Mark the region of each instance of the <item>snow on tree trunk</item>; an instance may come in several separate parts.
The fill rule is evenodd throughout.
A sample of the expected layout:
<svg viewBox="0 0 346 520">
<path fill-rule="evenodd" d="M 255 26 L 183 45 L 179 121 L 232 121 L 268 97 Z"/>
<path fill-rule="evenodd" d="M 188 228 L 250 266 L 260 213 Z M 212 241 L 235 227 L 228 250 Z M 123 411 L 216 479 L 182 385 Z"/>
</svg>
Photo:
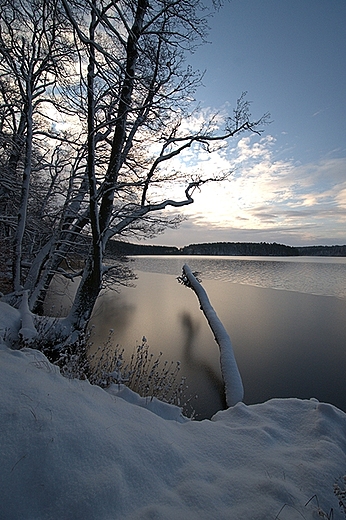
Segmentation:
<svg viewBox="0 0 346 520">
<path fill-rule="evenodd" d="M 27 90 L 26 95 L 27 109 L 27 113 L 26 117 L 27 123 L 26 148 L 25 153 L 25 164 L 23 173 L 21 197 L 18 213 L 18 220 L 14 242 L 13 275 L 13 284 L 15 292 L 21 290 L 21 266 L 23 242 L 27 219 L 27 214 L 29 197 L 30 181 L 32 164 L 33 142 L 33 102 L 31 88 L 31 82 L 27 80 Z"/>
<path fill-rule="evenodd" d="M 226 401 L 228 406 L 233 406 L 237 403 L 242 401 L 244 393 L 242 381 L 238 368 L 234 354 L 230 338 L 222 323 L 218 317 L 210 302 L 205 290 L 198 281 L 187 264 L 183 265 L 183 283 L 193 289 L 197 296 L 202 310 L 213 333 L 220 350 L 220 358 L 221 372 L 225 387 Z"/>
<path fill-rule="evenodd" d="M 24 341 L 29 342 L 33 341 L 37 336 L 37 331 L 34 322 L 34 317 L 29 308 L 28 297 L 28 291 L 23 291 L 22 301 L 19 309 L 21 321 L 21 328 L 18 334 Z"/>
</svg>

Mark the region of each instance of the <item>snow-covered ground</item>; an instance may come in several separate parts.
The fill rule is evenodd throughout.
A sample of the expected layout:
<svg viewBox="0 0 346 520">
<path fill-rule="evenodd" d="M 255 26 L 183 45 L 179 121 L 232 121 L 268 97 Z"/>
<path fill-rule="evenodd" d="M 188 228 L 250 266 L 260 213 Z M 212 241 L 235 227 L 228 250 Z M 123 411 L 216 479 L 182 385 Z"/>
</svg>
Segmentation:
<svg viewBox="0 0 346 520">
<path fill-rule="evenodd" d="M 1 383 L 1 423 L 0 427 L 1 471 L 0 518 L 10 519 L 99 519 L 266 519 L 313 518 L 317 510 L 316 497 L 305 507 L 305 503 L 316 494 L 320 508 L 328 512 L 333 506 L 335 519 L 342 517 L 333 494 L 333 483 L 346 471 L 346 415 L 331 405 L 294 399 L 276 399 L 263 404 L 248 406 L 241 403 L 202 422 L 183 420 L 175 409 L 155 402 L 152 411 L 140 405 L 146 404 L 130 392 L 117 396 L 117 387 L 108 392 L 86 382 L 63 378 L 41 353 L 34 350 L 12 351 L 3 345 L 0 351 Z M 127 397 L 134 398 L 132 403 L 125 401 Z"/>
<path fill-rule="evenodd" d="M 83 381 L 66 379 L 40 352 L 30 349 L 19 351 L 10 350 L 0 339 L 0 475 L 0 518 L 6 520 L 132 520 L 140 519 L 185 520 L 275 520 L 326 518 L 340 519 L 344 516 L 333 493 L 333 484 L 346 473 L 346 414 L 333 406 L 312 400 L 274 399 L 262 404 L 247 406 L 242 403 L 216 414 L 211 420 L 191 421 L 181 416 L 179 409 L 153 401 L 143 400 L 128 390 L 114 386 L 107 391 Z M 11 320 L 19 317 L 12 312 Z"/>
</svg>

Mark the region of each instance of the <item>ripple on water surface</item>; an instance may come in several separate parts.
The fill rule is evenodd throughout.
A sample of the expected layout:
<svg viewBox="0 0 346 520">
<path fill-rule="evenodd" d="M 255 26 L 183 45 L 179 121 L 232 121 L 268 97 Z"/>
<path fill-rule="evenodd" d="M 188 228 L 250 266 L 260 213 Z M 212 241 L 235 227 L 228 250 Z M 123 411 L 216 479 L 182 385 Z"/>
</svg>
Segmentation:
<svg viewBox="0 0 346 520">
<path fill-rule="evenodd" d="M 168 256 L 160 257 L 139 256 L 134 258 L 134 268 L 141 271 L 156 272 L 166 274 L 173 274 L 178 276 L 184 263 L 188 263 L 193 270 L 199 272 L 202 278 L 212 279 L 266 288 L 300 292 L 310 294 L 329 296 L 346 299 L 346 257 L 299 257 L 295 258 L 271 257 L 236 257 Z"/>
</svg>

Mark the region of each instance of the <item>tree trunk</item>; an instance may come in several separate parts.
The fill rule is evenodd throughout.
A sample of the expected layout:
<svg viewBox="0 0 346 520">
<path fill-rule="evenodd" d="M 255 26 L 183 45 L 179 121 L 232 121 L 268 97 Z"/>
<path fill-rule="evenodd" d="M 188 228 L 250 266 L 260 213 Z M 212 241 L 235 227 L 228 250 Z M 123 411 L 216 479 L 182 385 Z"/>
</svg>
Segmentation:
<svg viewBox="0 0 346 520">
<path fill-rule="evenodd" d="M 95 130 L 94 126 L 95 116 L 94 84 L 95 62 L 94 32 L 97 22 L 96 16 L 93 8 L 89 32 L 88 100 L 88 168 L 90 203 L 90 220 L 92 232 L 92 246 L 83 275 L 70 313 L 65 322 L 73 329 L 81 331 L 85 329 L 102 286 L 102 268 L 103 246 L 105 248 L 106 234 L 113 210 L 114 193 L 118 172 L 123 162 L 122 151 L 126 136 L 126 121 L 131 104 L 138 52 L 137 48 L 146 11 L 148 7 L 148 0 L 139 0 L 134 22 L 128 36 L 126 52 L 127 58 L 125 75 L 122 87 L 117 119 L 108 169 L 104 185 L 102 201 L 98 212 L 98 197 L 95 173 Z"/>
<path fill-rule="evenodd" d="M 104 192 L 100 208 L 100 228 L 101 232 L 105 231 L 109 224 L 111 216 L 115 189 L 118 173 L 125 158 L 122 154 L 126 136 L 126 124 L 129 111 L 131 107 L 138 53 L 138 42 L 140 38 L 145 15 L 149 5 L 148 0 L 138 0 L 136 13 L 134 22 L 128 36 L 126 51 L 126 66 L 125 75 L 121 90 L 116 124 L 108 168 L 103 192 Z"/>
<path fill-rule="evenodd" d="M 101 284 L 102 280 L 100 275 L 100 271 L 94 267 L 92 255 L 88 257 L 87 264 L 84 269 L 82 279 L 80 283 L 69 314 L 63 321 L 67 331 L 71 334 L 74 332 L 85 332 L 97 299 L 101 290 Z"/>
<path fill-rule="evenodd" d="M 92 5 L 91 18 L 89 29 L 89 59 L 87 79 L 88 121 L 88 137 L 87 141 L 88 151 L 87 168 L 89 184 L 89 195 L 90 199 L 89 204 L 91 229 L 92 233 L 92 244 L 84 271 L 83 276 L 78 288 L 71 311 L 67 319 L 72 329 L 83 332 L 86 328 L 102 286 L 102 271 L 103 249 L 98 210 L 98 198 L 95 167 L 95 100 L 94 87 L 95 65 L 95 47 L 94 43 L 95 33 L 95 29 L 98 23 L 96 12 L 95 0 Z"/>
<path fill-rule="evenodd" d="M 26 137 L 25 164 L 23 174 L 21 196 L 16 233 L 14 239 L 13 277 L 13 284 L 15 292 L 21 290 L 21 271 L 22 247 L 26 224 L 29 193 L 32 164 L 33 118 L 32 91 L 30 81 L 29 79 L 27 82 L 27 106 L 25 111 L 27 123 L 26 128 L 27 132 Z"/>
</svg>

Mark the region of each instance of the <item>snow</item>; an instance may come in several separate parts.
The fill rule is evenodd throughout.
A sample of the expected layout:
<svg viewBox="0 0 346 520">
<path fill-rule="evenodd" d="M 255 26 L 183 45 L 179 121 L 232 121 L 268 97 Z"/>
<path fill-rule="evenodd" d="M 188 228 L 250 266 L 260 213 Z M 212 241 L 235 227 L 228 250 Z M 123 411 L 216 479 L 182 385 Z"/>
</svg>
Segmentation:
<svg viewBox="0 0 346 520">
<path fill-rule="evenodd" d="M 5 303 L 0 301 L 0 343 L 3 342 L 5 343 L 7 340 L 10 342 L 18 336 L 18 332 L 20 328 L 21 322 L 21 316 L 19 311 Z"/>
<path fill-rule="evenodd" d="M 29 343 L 38 335 L 34 323 L 34 319 L 33 315 L 29 309 L 28 298 L 28 291 L 23 291 L 22 300 L 18 310 L 7 304 L 0 301 L 0 342 L 11 344 L 12 340 L 18 340 L 20 337 L 24 342 Z"/>
<path fill-rule="evenodd" d="M 120 397 L 129 403 L 145 408 L 159 416 L 167 420 L 174 420 L 182 423 L 190 420 L 182 414 L 181 408 L 161 401 L 155 397 L 149 398 L 145 398 L 141 397 L 123 384 L 112 384 L 106 391 L 113 396 Z"/>
<path fill-rule="evenodd" d="M 206 292 L 193 274 L 189 266 L 186 263 L 183 267 L 183 272 L 186 276 L 191 287 L 197 295 L 202 310 L 215 336 L 215 340 L 219 346 L 220 354 L 220 363 L 222 376 L 225 387 L 226 401 L 228 406 L 232 406 L 243 400 L 244 392 L 242 380 L 238 368 L 230 338 L 225 328 L 216 313 L 210 302 Z"/>
<path fill-rule="evenodd" d="M 0 436 L 1 463 L 0 518 L 8 520 L 26 519 L 45 520 L 84 520 L 189 519 L 193 520 L 228 519 L 317 519 L 318 506 L 327 513 L 334 507 L 334 520 L 343 518 L 333 493 L 333 484 L 346 471 L 346 414 L 331 405 L 319 403 L 315 400 L 274 399 L 262 404 L 247 406 L 242 403 L 216 414 L 212 419 L 199 422 L 183 419 L 177 409 L 156 401 L 152 411 L 150 402 L 123 388 L 112 387 L 108 392 L 85 381 L 66 379 L 50 364 L 42 353 L 28 348 L 18 351 L 10 350 L 3 343 L 0 348 L 1 385 Z"/>
<path fill-rule="evenodd" d="M 19 331 L 19 335 L 22 339 L 24 341 L 29 343 L 30 342 L 37 337 L 37 332 L 34 323 L 34 318 L 29 308 L 28 297 L 29 290 L 25 290 L 23 293 L 22 300 L 19 309 L 21 320 L 21 328 Z"/>
</svg>

